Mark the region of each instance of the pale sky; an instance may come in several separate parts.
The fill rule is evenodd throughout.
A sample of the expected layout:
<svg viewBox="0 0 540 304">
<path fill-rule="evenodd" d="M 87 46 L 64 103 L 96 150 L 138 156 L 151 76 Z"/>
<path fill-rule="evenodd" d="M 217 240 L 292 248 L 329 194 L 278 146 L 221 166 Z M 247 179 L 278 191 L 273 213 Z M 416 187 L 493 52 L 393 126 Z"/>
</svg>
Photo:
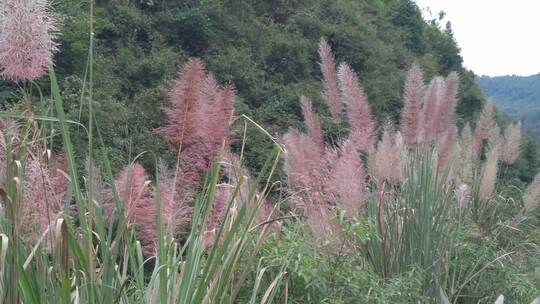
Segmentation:
<svg viewBox="0 0 540 304">
<path fill-rule="evenodd" d="M 451 22 L 454 34 L 460 48 L 464 63 L 467 68 L 472 70 L 478 75 L 485 75 L 494 76 L 515 74 L 525 76 L 540 73 L 540 0 L 416 0 L 417 5 L 423 10 L 425 18 L 431 19 L 424 9 L 429 7 L 435 19 L 441 10 L 445 12 L 446 16 L 441 25 L 445 26 L 447 19 Z"/>
</svg>

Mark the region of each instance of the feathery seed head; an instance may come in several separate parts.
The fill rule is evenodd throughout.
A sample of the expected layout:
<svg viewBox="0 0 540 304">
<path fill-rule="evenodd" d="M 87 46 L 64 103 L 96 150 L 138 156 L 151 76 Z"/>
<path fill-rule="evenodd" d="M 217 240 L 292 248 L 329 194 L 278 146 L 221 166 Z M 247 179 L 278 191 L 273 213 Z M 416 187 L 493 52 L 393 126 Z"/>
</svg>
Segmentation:
<svg viewBox="0 0 540 304">
<path fill-rule="evenodd" d="M 440 77 L 433 78 L 428 87 L 426 93 L 424 97 L 424 103 L 422 111 L 422 129 L 421 142 L 423 142 L 426 147 L 430 146 L 434 141 L 436 139 L 438 123 L 439 113 L 441 102 L 444 92 L 444 79 Z"/>
<path fill-rule="evenodd" d="M 195 142 L 199 142 L 198 131 L 200 120 L 204 117 L 202 95 L 201 89 L 204 83 L 205 90 L 211 88 L 211 80 L 207 79 L 204 66 L 200 60 L 195 58 L 187 62 L 181 69 L 169 92 L 170 106 L 163 109 L 167 117 L 167 123 L 162 127 L 158 129 L 169 141 L 173 145 L 178 146 L 191 144 Z"/>
<path fill-rule="evenodd" d="M 120 200 L 123 201 L 128 209 L 135 206 L 139 203 L 139 200 L 144 200 L 148 193 L 148 177 L 144 168 L 139 164 L 139 163 L 135 163 L 128 166 L 123 169 L 116 180 L 116 187 L 120 197 Z"/>
<path fill-rule="evenodd" d="M 341 115 L 342 109 L 342 105 L 340 99 L 339 91 L 337 83 L 336 74 L 335 61 L 334 56 L 330 47 L 326 40 L 322 37 L 319 43 L 320 68 L 323 75 L 323 87 L 324 85 L 323 95 L 330 112 L 333 118 L 336 119 Z"/>
<path fill-rule="evenodd" d="M 143 252 L 147 256 L 155 254 L 156 250 L 157 228 L 157 224 L 156 220 L 157 214 L 155 197 L 152 192 L 149 186 L 148 176 L 144 168 L 138 163 L 134 163 L 124 168 L 116 179 L 116 187 L 121 201 L 125 206 L 128 217 L 135 227 L 137 234 L 143 248 Z"/>
<path fill-rule="evenodd" d="M 351 134 L 350 138 L 361 151 L 367 151 L 372 147 L 376 134 L 376 126 L 371 114 L 369 103 L 362 87 L 359 85 L 357 76 L 350 66 L 343 62 L 339 67 L 338 74 L 341 93 L 343 101 L 346 106 L 348 119 L 351 126 Z"/>
<path fill-rule="evenodd" d="M 325 146 L 324 143 L 323 133 L 321 128 L 319 119 L 317 115 L 314 111 L 311 103 L 307 97 L 301 95 L 301 106 L 304 118 L 305 123 L 307 128 L 307 134 L 319 148 L 323 151 Z"/>
<path fill-rule="evenodd" d="M 284 135 L 283 140 L 286 150 L 285 173 L 286 171 L 289 181 L 289 185 L 297 189 L 308 189 L 311 191 L 320 191 L 322 182 L 327 175 L 327 171 L 325 167 L 325 159 L 318 146 L 314 143 L 312 139 L 297 130 L 293 129 Z"/>
<path fill-rule="evenodd" d="M 500 128 L 496 123 L 493 128 L 489 131 L 487 140 L 489 149 L 493 149 L 494 147 L 501 148 L 503 144 L 503 137 L 502 137 Z M 501 152 L 500 149 L 497 151 Z"/>
<path fill-rule="evenodd" d="M 490 134 L 490 132 L 495 126 L 494 117 L 494 105 L 490 102 L 486 102 L 484 106 L 483 110 L 476 124 L 475 132 L 474 133 L 473 148 L 476 155 L 480 155 L 482 151 L 484 140 L 487 139 Z"/>
<path fill-rule="evenodd" d="M 513 164 L 519 155 L 521 142 L 521 124 L 520 122 L 516 124 L 509 124 L 506 128 L 504 134 L 504 142 L 501 151 L 501 160 L 508 164 Z"/>
<path fill-rule="evenodd" d="M 438 162 L 437 160 L 438 171 L 441 172 L 446 168 L 451 157 L 454 153 L 455 147 L 456 146 L 457 128 L 456 126 L 450 126 L 452 127 L 447 127 L 447 131 L 443 136 L 441 141 L 439 143 L 437 153 L 438 151 Z"/>
<path fill-rule="evenodd" d="M 30 81 L 42 77 L 53 62 L 53 55 L 58 51 L 57 44 L 55 40 L 57 35 L 57 21 L 48 7 L 47 1 L 43 0 L 3 0 L 0 4 L 0 76 L 6 79 L 16 82 L 24 80 Z"/>
<path fill-rule="evenodd" d="M 364 192 L 366 176 L 362 162 L 358 150 L 354 147 L 354 143 L 347 141 L 343 145 L 338 159 L 333 164 L 328 182 L 326 186 L 327 191 L 333 193 L 338 202 L 338 207 L 344 210 L 347 216 L 354 218 L 358 217 L 364 200 Z"/>
<path fill-rule="evenodd" d="M 21 231 L 24 240 L 31 244 L 36 242 L 39 238 L 57 219 L 61 217 L 64 205 L 64 201 L 68 187 L 68 178 L 61 172 L 67 170 L 64 154 L 59 154 L 55 161 L 49 161 L 46 159 L 28 159 L 25 165 L 24 172 L 24 193 L 20 207 L 21 221 Z M 49 251 L 52 247 L 51 239 L 53 236 L 52 229 L 50 229 L 45 242 Z"/>
<path fill-rule="evenodd" d="M 498 168 L 499 154 L 500 154 L 498 145 L 494 145 L 489 148 L 483 168 L 479 187 L 478 196 L 482 200 L 487 201 L 491 196 L 495 188 L 497 178 Z"/>
<path fill-rule="evenodd" d="M 447 132 L 447 128 L 453 123 L 455 110 L 457 103 L 457 98 L 459 82 L 459 75 L 455 72 L 453 72 L 448 75 L 444 81 L 444 91 L 438 111 L 438 121 L 437 130 L 438 134 L 443 134 Z"/>
<path fill-rule="evenodd" d="M 423 76 L 419 66 L 415 62 L 412 66 L 408 74 L 405 86 L 404 99 L 404 104 L 401 116 L 401 132 L 406 144 L 412 145 L 418 142 L 421 118 L 420 112 L 424 89 Z"/>
<path fill-rule="evenodd" d="M 175 185 L 174 174 L 167 169 L 163 164 L 160 164 L 158 171 L 158 183 L 159 183 L 161 215 L 165 230 L 173 236 L 176 236 L 182 226 L 184 226 L 190 222 L 192 213 L 192 209 L 185 200 L 179 190 L 181 189 Z M 156 194 L 158 193 L 153 193 L 154 200 L 157 199 Z"/>
<path fill-rule="evenodd" d="M 204 115 L 199 122 L 200 140 L 206 144 L 209 153 L 208 158 L 212 161 L 216 160 L 221 147 L 228 142 L 230 135 L 229 125 L 233 116 L 234 106 L 234 102 L 236 97 L 234 88 L 230 85 L 228 85 L 223 88 L 218 88 L 214 96 L 207 101 L 203 103 Z"/>
<path fill-rule="evenodd" d="M 194 58 L 188 61 L 180 70 L 169 92 L 170 105 L 163 109 L 167 117 L 166 124 L 156 130 L 167 138 L 170 143 L 178 147 L 181 160 L 179 168 L 175 194 L 179 202 L 186 202 L 191 201 L 197 189 L 202 186 L 202 176 L 209 170 L 211 162 L 216 161 L 229 140 L 230 134 L 229 125 L 233 115 L 235 96 L 235 90 L 231 85 L 219 86 L 213 75 L 207 73 L 203 64 L 199 59 Z"/>
<path fill-rule="evenodd" d="M 395 133 L 391 125 L 387 124 L 384 128 L 382 139 L 378 143 L 376 151 L 372 155 L 372 171 L 378 185 L 381 185 L 386 180 L 394 184 L 398 184 L 402 181 L 401 162 L 401 154 L 395 140 Z"/>
</svg>

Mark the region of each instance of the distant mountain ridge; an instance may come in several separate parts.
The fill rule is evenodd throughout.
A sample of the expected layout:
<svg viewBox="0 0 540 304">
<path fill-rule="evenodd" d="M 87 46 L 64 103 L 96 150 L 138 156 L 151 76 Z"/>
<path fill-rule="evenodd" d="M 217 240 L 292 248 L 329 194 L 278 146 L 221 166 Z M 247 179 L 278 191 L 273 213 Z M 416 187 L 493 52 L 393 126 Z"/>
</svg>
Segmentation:
<svg viewBox="0 0 540 304">
<path fill-rule="evenodd" d="M 534 135 L 538 139 L 540 139 L 540 73 L 529 76 L 521 76 L 513 75 L 492 77 L 486 76 L 477 77 L 476 81 L 488 98 L 492 100 L 497 106 L 502 111 L 513 117 L 521 120 L 525 128 Z"/>
</svg>

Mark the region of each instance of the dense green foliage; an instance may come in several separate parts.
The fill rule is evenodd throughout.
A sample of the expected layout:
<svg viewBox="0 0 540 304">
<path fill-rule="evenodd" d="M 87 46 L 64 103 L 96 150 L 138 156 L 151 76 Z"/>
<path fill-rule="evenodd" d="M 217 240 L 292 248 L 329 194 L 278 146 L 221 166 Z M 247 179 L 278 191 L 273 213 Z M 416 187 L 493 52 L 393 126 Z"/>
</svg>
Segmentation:
<svg viewBox="0 0 540 304">
<path fill-rule="evenodd" d="M 477 78 L 476 82 L 482 89 L 487 96 L 492 99 L 500 110 L 517 119 L 521 120 L 525 128 L 540 140 L 540 74 L 528 76 L 499 76 L 495 77 L 483 76 Z"/>
</svg>

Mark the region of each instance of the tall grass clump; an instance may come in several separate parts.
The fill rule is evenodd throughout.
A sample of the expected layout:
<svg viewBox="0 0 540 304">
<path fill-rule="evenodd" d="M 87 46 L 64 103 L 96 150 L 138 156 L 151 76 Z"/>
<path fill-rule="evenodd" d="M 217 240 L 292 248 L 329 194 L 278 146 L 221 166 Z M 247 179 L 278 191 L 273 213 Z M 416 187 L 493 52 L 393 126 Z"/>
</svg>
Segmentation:
<svg viewBox="0 0 540 304">
<path fill-rule="evenodd" d="M 303 217 L 312 238 L 324 241 L 321 249 L 338 258 L 362 251 L 357 263 L 364 263 L 382 278 L 394 278 L 419 268 L 425 273 L 420 283 L 424 295 L 434 300 L 438 298 L 441 290 L 455 302 L 462 297 L 463 285 L 458 288 L 459 283 L 468 284 L 490 265 L 505 258 L 508 254 L 502 254 L 486 265 L 477 264 L 465 274 L 456 269 L 457 246 L 464 241 L 460 234 L 464 231 L 477 231 L 476 237 L 486 237 L 500 232 L 502 216 L 497 210 L 499 197 L 495 191 L 500 163 L 512 164 L 519 154 L 521 132 L 519 124 L 510 124 L 502 135 L 493 117 L 493 105 L 487 102 L 476 124 L 473 136 L 469 122 L 460 131 L 455 122 L 454 114 L 458 102 L 459 76 L 454 72 L 445 77 L 436 76 L 426 86 L 420 67 L 414 63 L 409 71 L 404 88 L 404 106 L 398 128 L 390 121 L 378 126 L 372 117 L 366 94 L 360 85 L 356 74 L 347 63 L 340 63 L 335 76 L 350 129 L 346 138 L 332 138 L 329 144 L 321 139 L 323 134 L 317 116 L 304 96 L 301 101 L 307 134 L 293 128 L 283 137 L 290 204 L 293 210 Z M 333 56 L 328 55 L 328 45 L 322 40 L 320 50 L 324 90 L 323 94 L 333 118 L 338 107 L 329 102 L 334 77 L 328 75 L 332 70 Z M 368 236 L 359 238 L 347 234 L 348 227 L 367 227 Z M 530 210 L 530 197 L 535 188 L 533 182 L 524 198 L 524 210 Z M 521 212 L 517 212 L 505 220 L 515 222 Z"/>
</svg>

